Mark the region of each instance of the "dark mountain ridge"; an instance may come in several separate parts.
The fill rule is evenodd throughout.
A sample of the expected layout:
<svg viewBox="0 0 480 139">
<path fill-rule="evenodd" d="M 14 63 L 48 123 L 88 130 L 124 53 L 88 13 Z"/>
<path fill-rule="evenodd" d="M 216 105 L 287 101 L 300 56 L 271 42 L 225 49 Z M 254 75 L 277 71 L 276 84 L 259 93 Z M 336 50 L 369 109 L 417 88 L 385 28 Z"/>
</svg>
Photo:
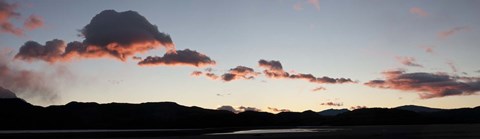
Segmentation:
<svg viewBox="0 0 480 139">
<path fill-rule="evenodd" d="M 389 108 L 369 108 L 347 111 L 331 116 L 324 116 L 316 112 L 311 111 L 297 112 L 283 112 L 276 114 L 264 112 L 247 111 L 236 114 L 230 111 L 206 109 L 194 106 L 191 107 L 183 106 L 173 102 L 151 102 L 138 104 L 118 103 L 99 104 L 92 102 L 71 102 L 65 105 L 57 105 L 45 107 L 36 106 L 32 105 L 20 98 L 5 98 L 0 100 L 0 118 L 4 121 L 0 125 L 0 129 L 5 130 L 30 129 L 142 129 L 165 128 L 205 128 L 228 127 L 249 127 L 272 126 L 310 126 L 333 125 L 371 125 L 394 124 L 433 124 L 456 123 L 480 123 L 480 107 L 471 108 L 449 109 L 437 109 L 422 107 L 423 112 L 404 108 L 416 108 L 416 106 L 400 107 L 388 109 Z"/>
</svg>

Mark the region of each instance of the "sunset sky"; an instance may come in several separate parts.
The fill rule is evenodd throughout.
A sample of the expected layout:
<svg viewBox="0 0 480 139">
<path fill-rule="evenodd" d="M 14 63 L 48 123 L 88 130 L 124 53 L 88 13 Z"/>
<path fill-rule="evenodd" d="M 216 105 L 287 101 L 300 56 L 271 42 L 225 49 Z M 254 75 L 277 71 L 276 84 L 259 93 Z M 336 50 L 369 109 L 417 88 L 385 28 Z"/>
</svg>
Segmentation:
<svg viewBox="0 0 480 139">
<path fill-rule="evenodd" d="M 0 0 L 0 86 L 15 92 L 17 96 L 31 103 L 44 106 L 65 104 L 72 101 L 107 103 L 114 102 L 133 103 L 171 101 L 184 105 L 215 109 L 223 105 L 252 107 L 271 112 L 273 108 L 295 111 L 313 110 L 318 111 L 331 108 L 372 107 L 393 107 L 410 104 L 442 108 L 475 107 L 480 105 L 480 0 L 361 0 L 245 0 L 239 1 L 227 0 L 99 0 Z M 78 48 L 67 54 L 67 43 L 76 41 Z M 58 39 L 58 46 L 44 49 L 46 42 Z M 119 39 L 105 40 L 105 37 L 118 38 L 129 43 L 116 42 Z M 140 20 L 142 16 L 151 24 L 144 24 Z M 99 22 L 91 22 L 97 15 Z M 161 59 L 168 62 L 158 64 Z"/>
</svg>

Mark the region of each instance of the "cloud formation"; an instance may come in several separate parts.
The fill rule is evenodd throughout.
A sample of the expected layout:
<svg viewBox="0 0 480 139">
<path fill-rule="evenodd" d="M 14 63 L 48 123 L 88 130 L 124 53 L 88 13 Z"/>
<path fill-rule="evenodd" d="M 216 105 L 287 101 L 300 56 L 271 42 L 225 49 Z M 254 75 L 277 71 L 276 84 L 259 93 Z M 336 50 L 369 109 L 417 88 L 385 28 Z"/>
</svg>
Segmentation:
<svg viewBox="0 0 480 139">
<path fill-rule="evenodd" d="M 480 91 L 480 78 L 476 77 L 467 77 L 451 76 L 444 73 L 423 73 L 425 72 L 407 73 L 402 70 L 395 70 L 391 71 L 386 71 L 382 73 L 386 79 L 382 80 L 372 80 L 364 84 L 375 88 L 387 89 L 391 89 L 404 91 L 415 92 L 423 99 L 427 99 L 434 98 L 450 96 L 463 95 L 471 95 L 479 91 Z"/>
<path fill-rule="evenodd" d="M 352 83 L 356 83 L 354 81 L 348 78 L 331 78 L 326 76 L 320 77 L 316 77 L 311 74 L 305 74 L 301 73 L 291 74 L 283 70 L 283 68 L 282 64 L 278 61 L 273 60 L 269 61 L 261 59 L 258 63 L 259 63 L 259 67 L 264 68 L 263 74 L 264 73 L 266 77 L 270 78 L 283 79 L 301 79 L 309 81 L 309 82 L 322 84 L 326 83 L 333 84 Z"/>
<path fill-rule="evenodd" d="M 31 62 L 35 60 L 41 60 L 46 61 L 52 63 L 56 62 L 60 60 L 64 60 L 64 51 L 66 47 L 64 41 L 56 39 L 49 41 L 47 41 L 44 46 L 34 41 L 28 41 L 23 45 L 20 48 L 19 52 L 16 54 L 15 59 L 19 59 Z"/>
<path fill-rule="evenodd" d="M 29 61 L 34 60 L 43 60 L 52 63 L 60 61 L 68 61 L 75 57 L 86 58 L 90 58 L 111 57 L 123 61 L 125 61 L 136 54 L 143 53 L 155 48 L 165 47 L 170 54 L 174 54 L 175 50 L 173 42 L 168 34 L 159 32 L 156 26 L 151 24 L 146 18 L 134 11 L 117 12 L 113 10 L 105 10 L 93 17 L 90 23 L 85 26 L 81 31 L 81 35 L 86 38 L 81 42 L 76 41 L 68 43 L 65 47 L 65 43 L 61 40 L 57 39 L 50 41 L 43 45 L 33 41 L 29 41 L 24 44 L 17 55 L 16 58 Z M 50 47 L 51 43 L 55 43 L 54 47 Z M 31 25 L 39 25 L 33 23 Z M 36 18 L 33 15 L 33 20 Z"/>
<path fill-rule="evenodd" d="M 191 76 L 198 77 L 203 75 L 208 78 L 212 80 L 216 80 L 220 77 L 219 76 L 215 74 L 210 71 L 203 72 L 201 71 L 193 71 L 191 74 Z"/>
<path fill-rule="evenodd" d="M 399 56 L 395 58 L 399 61 L 397 62 L 399 62 L 404 65 L 408 66 L 419 67 L 423 67 L 423 66 L 417 63 L 416 64 L 416 59 L 412 57 L 401 57 Z"/>
<path fill-rule="evenodd" d="M 18 95 L 22 97 L 31 98 L 37 98 L 43 101 L 48 102 L 53 101 L 58 98 L 58 91 L 60 79 L 67 78 L 70 80 L 73 78 L 68 69 L 64 67 L 50 67 L 51 71 L 41 71 L 27 70 L 22 68 L 17 65 L 19 64 L 10 63 L 11 61 L 5 52 L 0 52 L 0 86 L 6 89 L 12 90 Z"/>
<path fill-rule="evenodd" d="M 286 112 L 291 112 L 291 110 L 287 109 L 281 109 L 272 107 L 268 107 L 268 111 L 269 110 L 275 113 Z"/>
<path fill-rule="evenodd" d="M 243 66 L 238 66 L 236 67 L 231 69 L 226 73 L 221 76 L 223 81 L 231 81 L 241 79 L 253 79 L 261 73 L 256 72 L 251 68 Z"/>
<path fill-rule="evenodd" d="M 452 28 L 445 31 L 442 31 L 438 33 L 438 37 L 442 39 L 445 39 L 453 35 L 458 33 L 459 32 L 468 30 L 468 27 L 454 27 L 456 28 Z"/>
<path fill-rule="evenodd" d="M 0 0 L 0 33 L 9 33 L 13 34 L 17 36 L 23 36 L 23 34 L 24 34 L 22 29 L 14 26 L 11 21 L 12 18 L 16 18 L 20 16 L 20 13 L 16 12 L 16 8 L 17 9 L 19 5 L 16 3 L 11 3 L 13 4 L 8 3 L 4 0 Z"/>
<path fill-rule="evenodd" d="M 255 111 L 260 112 L 263 110 L 253 107 L 248 107 L 240 106 L 236 108 L 233 107 L 229 105 L 222 105 L 224 106 L 220 106 L 220 107 L 216 109 L 219 110 L 223 110 L 230 111 L 234 113 L 239 113 L 247 111 Z"/>
<path fill-rule="evenodd" d="M 186 50 L 179 50 L 175 52 L 177 53 L 170 53 L 170 52 L 165 54 L 161 57 L 157 56 L 149 56 L 144 59 L 138 63 L 138 65 L 143 66 L 163 66 L 165 65 L 170 66 L 175 65 L 193 66 L 198 67 L 211 66 L 216 64 L 216 62 L 209 57 L 196 51 L 188 49 L 184 49 Z"/>
<path fill-rule="evenodd" d="M 313 89 L 312 88 L 312 92 L 323 91 L 327 89 L 323 87 L 318 87 Z"/>
<path fill-rule="evenodd" d="M 326 103 L 322 103 L 319 105 L 330 106 L 343 106 L 343 103 L 333 102 L 324 102 Z"/>
<path fill-rule="evenodd" d="M 457 72 L 458 71 L 457 68 L 453 62 L 447 62 L 447 63 L 452 70 L 453 72 Z"/>
<path fill-rule="evenodd" d="M 24 23 L 24 27 L 30 30 L 32 30 L 42 27 L 44 24 L 42 17 L 35 15 L 30 15 Z"/>
<path fill-rule="evenodd" d="M 409 10 L 411 14 L 415 14 L 415 15 L 424 17 L 430 15 L 422 9 L 417 7 L 413 7 Z"/>
<path fill-rule="evenodd" d="M 308 0 L 304 1 L 298 2 L 293 5 L 293 9 L 297 11 L 303 10 L 303 6 L 306 5 L 310 5 L 314 7 L 317 11 L 320 10 L 320 1 L 318 0 Z"/>
<path fill-rule="evenodd" d="M 316 10 L 320 10 L 320 0 L 307 0 L 307 3 L 315 7 Z"/>
</svg>

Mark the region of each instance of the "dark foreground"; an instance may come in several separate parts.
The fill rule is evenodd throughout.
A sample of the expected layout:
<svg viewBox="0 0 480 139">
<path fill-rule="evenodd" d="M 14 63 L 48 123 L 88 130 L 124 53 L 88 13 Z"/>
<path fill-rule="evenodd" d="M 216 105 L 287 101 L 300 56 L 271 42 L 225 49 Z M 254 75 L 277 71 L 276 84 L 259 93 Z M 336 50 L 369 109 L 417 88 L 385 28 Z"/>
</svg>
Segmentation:
<svg viewBox="0 0 480 139">
<path fill-rule="evenodd" d="M 395 139 L 411 139 L 424 138 L 447 139 L 455 138 L 464 139 L 480 139 L 480 124 L 457 124 L 455 125 L 400 125 L 366 126 L 338 126 L 330 127 L 326 126 L 318 127 L 302 127 L 300 128 L 312 130 L 315 132 L 295 133 L 256 133 L 234 134 L 229 134 L 235 130 L 233 129 L 196 129 L 174 130 L 89 130 L 65 132 L 63 131 L 39 132 L 34 132 L 20 131 L 16 132 L 10 131 L 6 132 L 4 131 L 0 132 L 0 138 L 46 138 L 69 139 L 73 138 L 80 139 L 98 139 L 102 138 L 117 139 L 191 139 L 211 139 L 209 138 L 218 139 L 268 139 L 279 138 L 283 139 L 312 138 L 331 138 L 340 139 L 353 138 L 357 139 L 362 138 L 374 139 L 378 138 Z M 223 134 L 215 134 L 217 133 L 225 133 Z"/>
</svg>

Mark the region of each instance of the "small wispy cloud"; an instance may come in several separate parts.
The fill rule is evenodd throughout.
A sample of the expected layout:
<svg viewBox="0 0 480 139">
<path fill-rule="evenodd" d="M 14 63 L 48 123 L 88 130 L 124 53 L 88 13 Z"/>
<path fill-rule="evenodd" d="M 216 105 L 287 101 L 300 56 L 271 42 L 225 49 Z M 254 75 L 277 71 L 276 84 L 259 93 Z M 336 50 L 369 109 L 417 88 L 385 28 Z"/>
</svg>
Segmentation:
<svg viewBox="0 0 480 139">
<path fill-rule="evenodd" d="M 449 37 L 458 33 L 459 32 L 463 31 L 467 31 L 469 28 L 470 27 L 466 27 L 462 26 L 464 27 L 456 27 L 443 31 L 442 31 L 437 34 L 440 39 L 445 39 Z"/>
<path fill-rule="evenodd" d="M 411 9 L 409 10 L 411 14 L 414 14 L 418 16 L 424 17 L 429 15 L 427 12 L 422 9 L 418 7 L 411 7 L 413 8 L 409 8 Z"/>
<path fill-rule="evenodd" d="M 408 66 L 419 67 L 423 67 L 423 66 L 417 63 L 416 64 L 416 59 L 412 57 L 404 57 L 398 56 L 396 57 L 397 61 L 398 61 L 402 64 Z"/>
</svg>

